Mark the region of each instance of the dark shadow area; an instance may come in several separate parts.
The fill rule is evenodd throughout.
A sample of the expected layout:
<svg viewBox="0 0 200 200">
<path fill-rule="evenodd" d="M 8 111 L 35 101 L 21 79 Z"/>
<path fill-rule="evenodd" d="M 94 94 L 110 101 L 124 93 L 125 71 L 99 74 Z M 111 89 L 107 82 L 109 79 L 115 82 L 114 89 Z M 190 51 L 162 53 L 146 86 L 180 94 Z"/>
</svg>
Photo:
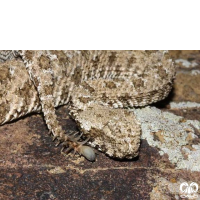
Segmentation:
<svg viewBox="0 0 200 200">
<path fill-rule="evenodd" d="M 10 121 L 5 123 L 6 124 L 11 124 L 19 121 L 32 116 L 35 115 L 40 114 L 41 116 L 41 113 L 37 112 L 31 112 L 33 113 L 29 113 L 16 119 L 14 119 Z M 3 124 L 1 125 L 0 126 L 1 126 L 5 125 Z"/>
<path fill-rule="evenodd" d="M 134 162 L 139 160 L 139 154 L 137 157 L 130 159 L 123 158 L 123 159 L 116 158 L 112 158 L 106 155 L 108 158 L 113 160 L 116 161 L 123 163 L 125 163 Z"/>
<path fill-rule="evenodd" d="M 154 106 L 161 109 L 165 109 L 169 108 L 169 104 L 173 99 L 175 95 L 174 90 L 174 88 L 172 88 L 172 89 L 168 96 L 164 99 L 158 102 L 151 104 L 151 106 Z"/>
</svg>

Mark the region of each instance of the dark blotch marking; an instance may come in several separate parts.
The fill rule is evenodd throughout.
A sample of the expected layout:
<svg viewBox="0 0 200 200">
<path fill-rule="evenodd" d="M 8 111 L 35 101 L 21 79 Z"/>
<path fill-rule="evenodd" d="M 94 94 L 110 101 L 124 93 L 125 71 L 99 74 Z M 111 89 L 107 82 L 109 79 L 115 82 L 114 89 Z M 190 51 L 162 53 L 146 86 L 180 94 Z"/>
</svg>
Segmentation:
<svg viewBox="0 0 200 200">
<path fill-rule="evenodd" d="M 112 81 L 107 81 L 109 82 L 105 82 L 107 88 L 112 89 L 113 89 L 117 88 L 115 83 Z"/>
<path fill-rule="evenodd" d="M 76 85 L 78 86 L 81 82 L 82 72 L 82 70 L 80 66 L 77 66 L 74 71 L 74 73 L 72 77 L 72 80 L 75 84 Z"/>
<path fill-rule="evenodd" d="M 88 84 L 87 82 L 83 82 L 82 85 L 84 88 L 85 89 L 89 91 L 91 93 L 95 92 L 95 89 Z"/>
<path fill-rule="evenodd" d="M 136 58 L 133 56 L 131 56 L 128 60 L 127 67 L 130 68 L 131 67 L 134 62 L 135 64 Z"/>
<path fill-rule="evenodd" d="M 79 98 L 80 102 L 87 104 L 88 102 L 92 100 L 91 98 L 87 97 L 81 97 Z"/>
<path fill-rule="evenodd" d="M 158 73 L 161 78 L 164 79 L 167 77 L 167 73 L 165 69 L 164 70 L 163 66 L 159 66 L 158 69 Z"/>
<path fill-rule="evenodd" d="M 2 82 L 4 80 L 8 79 L 9 76 L 10 78 L 10 73 L 8 67 L 5 65 L 3 65 L 1 69 L 0 67 L 0 81 Z"/>
<path fill-rule="evenodd" d="M 81 53 L 82 56 L 87 60 L 89 60 L 90 51 L 86 50 L 82 50 Z"/>
<path fill-rule="evenodd" d="M 29 50 L 25 52 L 25 57 L 29 60 L 33 60 L 33 59 L 35 52 L 30 50 Z"/>
<path fill-rule="evenodd" d="M 50 68 L 50 61 L 46 56 L 42 55 L 39 60 L 39 64 L 40 68 L 45 69 L 46 69 L 46 70 Z"/>
<path fill-rule="evenodd" d="M 45 85 L 43 86 L 44 94 L 47 95 L 52 95 L 53 93 L 53 88 L 51 86 Z"/>
<path fill-rule="evenodd" d="M 114 52 L 111 52 L 111 56 L 110 54 L 108 62 L 110 66 L 116 61 L 116 54 L 118 53 Z"/>
<path fill-rule="evenodd" d="M 134 85 L 137 90 L 141 87 L 144 87 L 144 81 L 141 79 L 136 79 L 136 81 L 135 79 L 133 83 Z"/>
<path fill-rule="evenodd" d="M 0 118 L 3 119 L 6 115 L 7 114 L 9 113 L 10 108 L 9 103 L 5 102 L 7 103 L 4 102 L 0 104 Z"/>
</svg>

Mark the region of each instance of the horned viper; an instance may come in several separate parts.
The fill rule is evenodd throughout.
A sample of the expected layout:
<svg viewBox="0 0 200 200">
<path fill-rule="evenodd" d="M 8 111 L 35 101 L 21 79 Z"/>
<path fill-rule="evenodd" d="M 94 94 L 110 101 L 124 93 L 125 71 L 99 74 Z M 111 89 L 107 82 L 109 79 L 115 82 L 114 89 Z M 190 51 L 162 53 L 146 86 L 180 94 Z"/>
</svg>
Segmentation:
<svg viewBox="0 0 200 200">
<path fill-rule="evenodd" d="M 130 159 L 138 155 L 138 151 L 140 143 L 140 136 L 141 132 L 140 125 L 133 113 L 128 110 L 129 107 L 133 107 L 144 106 L 160 100 L 166 97 L 171 89 L 175 73 L 175 67 L 167 51 L 99 51 L 0 51 L 0 125 L 32 112 L 36 112 L 42 111 L 45 121 L 55 140 L 68 148 L 67 151 L 74 150 L 88 159 L 92 161 L 95 159 L 95 154 L 92 148 L 84 144 L 89 140 L 90 146 L 95 147 L 112 157 L 122 158 L 126 158 Z M 77 123 L 81 132 L 89 139 L 83 140 L 79 134 L 66 134 L 58 122 L 55 112 L 55 107 L 68 103 L 70 106 L 70 114 Z"/>
</svg>

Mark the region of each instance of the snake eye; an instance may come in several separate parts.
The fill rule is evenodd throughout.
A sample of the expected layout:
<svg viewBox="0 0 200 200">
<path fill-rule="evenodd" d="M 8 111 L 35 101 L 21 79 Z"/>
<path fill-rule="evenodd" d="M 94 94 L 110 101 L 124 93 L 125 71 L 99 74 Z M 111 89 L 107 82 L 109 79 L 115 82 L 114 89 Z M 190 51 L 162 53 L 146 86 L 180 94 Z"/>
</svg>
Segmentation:
<svg viewBox="0 0 200 200">
<path fill-rule="evenodd" d="M 93 149 L 94 148 L 92 148 L 88 146 L 80 146 L 78 152 L 82 155 L 87 159 L 90 161 L 93 161 L 91 162 L 95 161 L 95 153 Z"/>
</svg>

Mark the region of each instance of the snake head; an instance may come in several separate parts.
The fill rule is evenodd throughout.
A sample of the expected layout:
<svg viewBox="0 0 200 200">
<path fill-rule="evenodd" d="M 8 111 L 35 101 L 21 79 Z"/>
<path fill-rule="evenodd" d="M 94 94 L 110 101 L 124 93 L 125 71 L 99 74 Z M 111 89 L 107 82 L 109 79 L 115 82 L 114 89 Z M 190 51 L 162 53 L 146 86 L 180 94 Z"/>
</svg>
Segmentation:
<svg viewBox="0 0 200 200">
<path fill-rule="evenodd" d="M 81 145 L 78 149 L 79 154 L 84 156 L 86 159 L 92 162 L 96 161 L 95 160 L 95 153 L 93 149 L 94 148 L 88 147 L 90 146 Z"/>
</svg>

